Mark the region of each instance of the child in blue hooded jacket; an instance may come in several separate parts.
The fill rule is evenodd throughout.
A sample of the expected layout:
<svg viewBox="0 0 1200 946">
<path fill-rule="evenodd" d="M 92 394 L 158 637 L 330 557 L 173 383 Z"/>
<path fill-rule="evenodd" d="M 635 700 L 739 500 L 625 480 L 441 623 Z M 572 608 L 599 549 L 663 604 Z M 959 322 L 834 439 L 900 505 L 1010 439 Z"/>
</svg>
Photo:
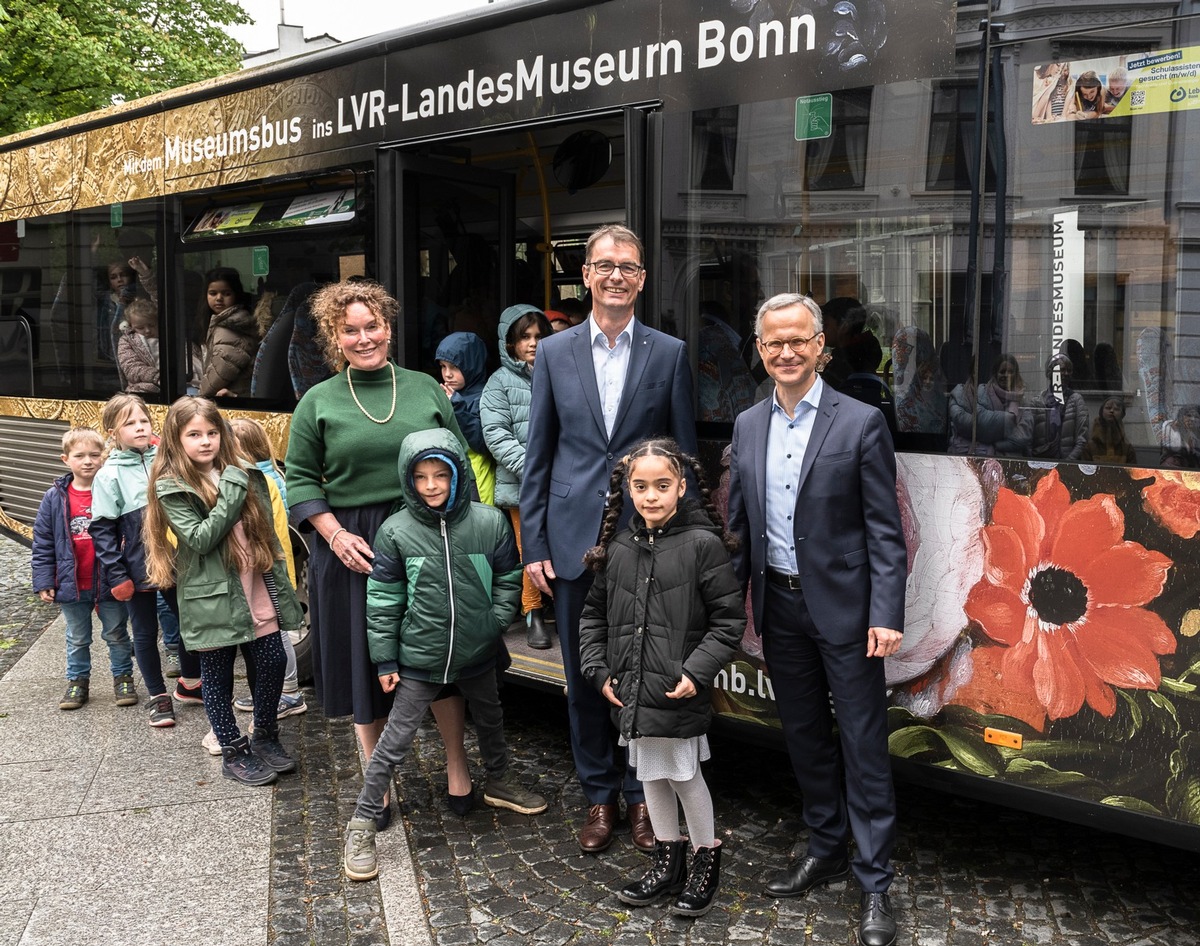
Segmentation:
<svg viewBox="0 0 1200 946">
<path fill-rule="evenodd" d="M 494 506 L 495 482 L 495 464 L 485 441 L 480 415 L 480 401 L 487 378 L 487 349 L 482 339 L 472 332 L 455 332 L 448 335 L 440 342 L 435 355 L 442 372 L 442 386 L 453 406 L 458 423 L 469 445 L 468 458 L 473 468 L 480 501 Z"/>
</svg>

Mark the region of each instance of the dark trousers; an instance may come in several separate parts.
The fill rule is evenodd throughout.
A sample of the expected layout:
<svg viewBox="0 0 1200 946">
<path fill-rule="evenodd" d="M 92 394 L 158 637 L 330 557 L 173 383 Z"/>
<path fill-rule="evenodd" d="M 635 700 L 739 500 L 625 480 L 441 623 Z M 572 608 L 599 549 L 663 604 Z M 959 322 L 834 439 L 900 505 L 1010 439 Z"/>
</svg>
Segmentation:
<svg viewBox="0 0 1200 946">
<path fill-rule="evenodd" d="M 769 585 L 765 588 L 763 645 L 788 751 L 803 798 L 803 816 L 811 832 L 808 853 L 819 858 L 843 857 L 851 833 L 858 849 L 852 866 L 864 892 L 885 892 L 895 875 L 890 862 L 895 836 L 895 802 L 887 740 L 885 667 L 882 658 L 866 658 L 866 640 L 837 645 L 821 637 L 810 616 L 802 593 Z M 838 733 L 835 738 L 829 698 L 832 693 Z"/>
<path fill-rule="evenodd" d="M 126 604 L 133 641 L 134 652 L 139 669 L 150 695 L 155 696 L 165 693 L 167 689 L 163 676 L 161 659 L 158 649 L 159 630 L 157 606 L 158 591 L 138 591 Z M 201 676 L 199 660 L 196 655 L 188 651 L 181 640 L 179 649 L 180 671 L 183 677 L 196 678 Z M 176 588 L 162 590 L 163 597 L 170 609 L 178 616 Z"/>
<path fill-rule="evenodd" d="M 628 765 L 627 750 L 618 744 L 618 734 L 611 721 L 610 705 L 580 673 L 579 623 L 587 593 L 592 585 L 592 574 L 589 570 L 577 579 L 556 579 L 553 584 L 555 614 L 567 685 L 567 697 L 572 749 L 578 777 L 588 804 L 616 804 L 623 791 L 628 804 L 644 803 L 644 791 L 634 768 Z"/>
<path fill-rule="evenodd" d="M 384 811 L 383 799 L 391 787 L 394 769 L 404 762 L 423 719 L 431 704 L 441 696 L 445 685 L 402 677 L 394 691 L 395 697 L 389 717 L 364 773 L 363 785 L 356 804 L 355 817 L 374 820 Z M 456 686 L 468 703 L 478 739 L 479 747 L 489 778 L 501 778 L 508 772 L 509 756 L 503 729 L 503 711 L 498 695 L 496 671 L 490 669 L 473 677 L 457 679 Z"/>
</svg>

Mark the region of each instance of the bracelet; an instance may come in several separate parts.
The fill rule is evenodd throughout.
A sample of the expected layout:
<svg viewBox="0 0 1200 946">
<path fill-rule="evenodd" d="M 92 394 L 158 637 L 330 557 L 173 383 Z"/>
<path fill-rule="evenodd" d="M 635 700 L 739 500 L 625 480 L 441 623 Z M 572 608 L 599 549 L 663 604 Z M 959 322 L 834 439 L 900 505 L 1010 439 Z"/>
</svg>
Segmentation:
<svg viewBox="0 0 1200 946">
<path fill-rule="evenodd" d="M 333 548 L 333 544 L 338 535 L 348 530 L 344 527 L 340 527 L 329 537 L 328 543 L 331 549 Z"/>
</svg>

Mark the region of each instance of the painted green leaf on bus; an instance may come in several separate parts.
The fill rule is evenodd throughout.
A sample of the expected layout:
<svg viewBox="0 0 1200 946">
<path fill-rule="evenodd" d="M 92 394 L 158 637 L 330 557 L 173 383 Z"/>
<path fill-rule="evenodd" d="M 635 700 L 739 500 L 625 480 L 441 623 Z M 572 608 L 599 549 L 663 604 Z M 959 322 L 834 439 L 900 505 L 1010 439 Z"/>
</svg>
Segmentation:
<svg viewBox="0 0 1200 946">
<path fill-rule="evenodd" d="M 1004 773 L 1005 777 L 1022 784 L 1052 790 L 1064 790 L 1086 797 L 1093 794 L 1100 798 L 1100 786 L 1092 779 L 1079 771 L 1059 770 L 1041 761 L 1022 758 L 1016 758 L 1011 761 Z"/>
<path fill-rule="evenodd" d="M 1139 813 L 1151 815 L 1162 815 L 1161 810 L 1143 799 L 1130 796 L 1111 795 L 1100 799 L 1101 803 L 1112 807 L 1116 807 Z"/>
<path fill-rule="evenodd" d="M 892 733 L 889 738 L 889 751 L 898 757 L 911 758 L 932 756 L 943 761 L 953 760 L 957 767 L 975 774 L 991 777 L 997 775 L 1002 766 L 1002 759 L 993 747 L 983 742 L 979 734 L 965 728 L 949 726 L 938 729 L 923 725 L 904 728 Z"/>
</svg>

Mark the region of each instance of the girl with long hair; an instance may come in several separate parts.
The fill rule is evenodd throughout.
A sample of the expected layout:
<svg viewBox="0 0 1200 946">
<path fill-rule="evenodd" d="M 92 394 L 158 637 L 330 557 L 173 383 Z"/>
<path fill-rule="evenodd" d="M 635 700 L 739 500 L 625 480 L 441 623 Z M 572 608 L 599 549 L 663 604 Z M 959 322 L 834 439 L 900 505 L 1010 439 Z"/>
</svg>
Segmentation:
<svg viewBox="0 0 1200 946">
<path fill-rule="evenodd" d="M 183 397 L 170 406 L 151 474 L 144 534 L 150 580 L 160 584 L 175 583 L 178 592 L 181 637 L 185 647 L 200 654 L 205 709 L 222 751 L 224 776 L 258 786 L 275 781 L 277 774 L 294 771 L 297 765 L 278 742 L 277 708 L 287 661 L 280 633 L 299 626 L 303 615 L 287 574 L 282 550 L 273 527 L 267 486 L 262 472 L 239 460 L 232 431 L 213 403 L 200 397 Z M 233 663 L 239 645 L 250 644 L 255 671 L 253 741 L 240 733 L 232 711 Z"/>
</svg>

